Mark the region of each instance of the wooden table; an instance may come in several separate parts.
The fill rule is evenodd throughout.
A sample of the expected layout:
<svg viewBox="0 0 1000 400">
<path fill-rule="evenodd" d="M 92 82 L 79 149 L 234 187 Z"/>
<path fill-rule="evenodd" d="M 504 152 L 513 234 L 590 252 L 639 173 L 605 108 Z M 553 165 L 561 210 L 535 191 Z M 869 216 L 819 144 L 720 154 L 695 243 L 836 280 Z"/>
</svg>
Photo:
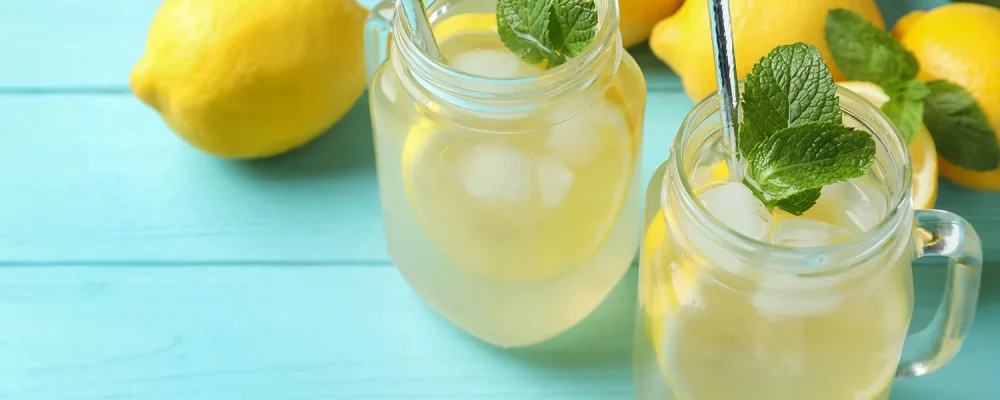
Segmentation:
<svg viewBox="0 0 1000 400">
<path fill-rule="evenodd" d="M 152 111 L 129 94 L 128 73 L 142 52 L 146 28 L 159 0 L 3 0 L 0 9 L 0 179 L 4 188 L 0 200 L 0 400 L 100 400 L 513 399 L 627 399 L 633 396 L 630 359 L 636 279 L 634 269 L 591 318 L 561 337 L 531 349 L 501 352 L 454 329 L 423 305 L 393 267 L 384 247 L 366 97 L 323 138 L 289 155 L 258 162 L 232 162 L 206 156 L 181 142 Z M 1000 193 L 971 192 L 943 182 L 938 207 L 961 213 L 976 225 L 984 241 L 988 261 L 978 319 L 962 353 L 945 369 L 924 378 L 897 383 L 894 399 L 999 399 L 1000 308 Z M 668 144 L 692 104 L 680 89 L 678 78 L 643 48 L 631 50 L 645 70 L 650 89 L 646 125 L 644 181 L 668 154 Z M 937 304 L 943 273 L 941 267 L 917 267 L 917 323 L 927 320 Z M 885 9 L 890 22 L 904 11 L 898 3 Z M 925 8 L 936 1 L 907 2 Z"/>
</svg>

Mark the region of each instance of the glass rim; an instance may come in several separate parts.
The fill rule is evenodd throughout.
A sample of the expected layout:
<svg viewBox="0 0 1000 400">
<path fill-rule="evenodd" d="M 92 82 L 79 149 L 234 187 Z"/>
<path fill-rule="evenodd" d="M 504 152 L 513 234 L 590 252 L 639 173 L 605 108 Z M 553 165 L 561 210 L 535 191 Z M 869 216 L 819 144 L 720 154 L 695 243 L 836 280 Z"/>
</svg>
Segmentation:
<svg viewBox="0 0 1000 400">
<path fill-rule="evenodd" d="M 910 213 L 912 176 L 908 147 L 898 130 L 881 110 L 859 94 L 838 85 L 837 94 L 840 98 L 840 107 L 843 114 L 850 115 L 864 124 L 865 130 L 876 137 L 876 146 L 884 147 L 897 174 L 903 173 L 892 189 L 898 189 L 897 195 L 890 199 L 888 210 L 881 220 L 865 233 L 846 242 L 828 246 L 798 247 L 774 244 L 752 238 L 730 228 L 710 213 L 698 199 L 686 173 L 684 148 L 687 141 L 695 132 L 695 128 L 712 116 L 718 114 L 720 106 L 718 92 L 714 92 L 696 104 L 684 119 L 671 147 L 670 185 L 663 185 L 664 192 L 677 184 L 682 188 L 683 195 L 681 199 L 682 207 L 698 222 L 705 222 L 712 239 L 737 244 L 741 250 L 761 254 L 762 250 L 774 264 L 801 264 L 804 257 L 821 257 L 829 254 L 851 252 L 855 255 L 839 263 L 849 266 L 873 255 L 885 241 L 889 240 Z M 808 273 L 822 273 L 841 269 L 840 264 L 829 267 L 806 271 Z M 775 269 L 800 274 L 804 272 L 800 267 L 792 269 L 756 266 L 771 271 Z M 661 208 L 666 206 L 667 198 L 662 192 L 659 200 Z M 719 134 L 712 132 L 709 136 Z"/>
<path fill-rule="evenodd" d="M 603 54 L 602 50 L 619 42 L 619 8 L 616 0 L 593 0 L 597 6 L 599 23 L 594 39 L 580 54 L 561 65 L 538 75 L 509 79 L 491 78 L 467 73 L 453 68 L 440 61 L 431 58 L 417 47 L 412 37 L 413 33 L 409 26 L 402 21 L 404 15 L 398 5 L 393 20 L 393 31 L 406 33 L 393 36 L 393 40 L 403 57 L 420 80 L 447 91 L 475 97 L 477 93 L 492 100 L 507 98 L 515 99 L 531 97 L 537 97 L 539 93 L 558 92 L 586 78 L 595 63 Z M 437 20 L 440 10 L 453 0 L 431 0 L 425 2 L 426 11 L 432 24 Z M 503 88 L 503 90 L 471 90 L 453 85 L 452 80 L 469 81 L 482 88 Z"/>
</svg>

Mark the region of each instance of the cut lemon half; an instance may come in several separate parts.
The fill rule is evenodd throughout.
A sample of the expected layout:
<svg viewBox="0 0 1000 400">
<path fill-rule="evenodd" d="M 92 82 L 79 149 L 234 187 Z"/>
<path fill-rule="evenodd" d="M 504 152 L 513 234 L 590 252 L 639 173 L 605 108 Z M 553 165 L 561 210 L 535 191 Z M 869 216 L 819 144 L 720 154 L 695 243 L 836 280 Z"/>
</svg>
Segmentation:
<svg viewBox="0 0 1000 400">
<path fill-rule="evenodd" d="M 617 219 L 628 190 L 635 161 L 629 124 L 621 105 L 599 97 L 592 106 L 580 108 L 576 116 L 557 123 L 527 120 L 505 121 L 505 133 L 480 132 L 425 118 L 411 128 L 403 146 L 402 173 L 405 189 L 415 213 L 437 251 L 456 267 L 497 279 L 522 281 L 550 278 L 582 264 L 600 248 Z"/>
<path fill-rule="evenodd" d="M 913 204 L 916 209 L 928 209 L 933 208 L 936 201 L 938 188 L 938 159 L 935 145 L 932 137 L 926 127 L 922 126 L 921 130 L 908 146 L 911 159 L 913 195 Z M 881 107 L 890 99 L 878 85 L 868 82 L 854 81 L 838 82 L 838 84 L 860 95 L 877 107 Z"/>
</svg>

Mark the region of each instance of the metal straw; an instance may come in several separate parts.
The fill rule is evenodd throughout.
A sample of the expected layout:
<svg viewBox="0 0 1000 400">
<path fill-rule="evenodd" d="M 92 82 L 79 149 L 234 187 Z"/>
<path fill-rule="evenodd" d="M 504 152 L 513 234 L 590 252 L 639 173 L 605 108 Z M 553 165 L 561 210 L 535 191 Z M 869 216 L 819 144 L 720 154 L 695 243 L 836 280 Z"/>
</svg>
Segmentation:
<svg viewBox="0 0 1000 400">
<path fill-rule="evenodd" d="M 739 158 L 736 134 L 736 124 L 740 122 L 739 113 L 739 96 L 737 84 L 738 79 L 736 70 L 729 0 L 708 0 L 717 78 L 724 143 L 727 148 L 730 179 L 734 181 L 742 180 L 742 166 Z"/>
<path fill-rule="evenodd" d="M 410 28 L 415 34 L 414 41 L 418 48 L 422 49 L 430 58 L 439 61 L 443 61 L 442 57 L 425 11 L 423 0 L 401 0 L 400 2 L 404 12 L 405 17 Z"/>
</svg>

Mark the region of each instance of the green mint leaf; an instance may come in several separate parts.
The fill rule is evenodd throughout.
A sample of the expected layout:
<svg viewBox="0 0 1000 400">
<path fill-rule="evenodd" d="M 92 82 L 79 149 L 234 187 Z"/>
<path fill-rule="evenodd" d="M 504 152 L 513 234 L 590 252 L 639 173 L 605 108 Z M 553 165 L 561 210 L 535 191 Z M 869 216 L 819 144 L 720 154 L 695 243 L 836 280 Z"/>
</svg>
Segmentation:
<svg viewBox="0 0 1000 400">
<path fill-rule="evenodd" d="M 802 215 L 806 211 L 816 204 L 821 194 L 821 189 L 817 188 L 799 192 L 777 202 L 774 207 L 776 207 L 797 216 Z"/>
<path fill-rule="evenodd" d="M 757 154 L 756 147 L 771 135 L 785 128 L 810 122 L 821 122 L 840 123 L 842 118 L 835 85 L 826 64 L 817 48 L 801 43 L 777 47 L 755 64 L 745 80 L 742 103 L 743 121 L 738 137 L 739 148 L 745 159 L 754 160 Z"/>
<path fill-rule="evenodd" d="M 933 138 L 939 154 L 950 162 L 961 167 L 977 171 L 996 170 L 1000 164 L 1000 150 L 996 135 L 983 112 L 969 93 L 959 85 L 943 80 L 936 80 L 926 83 L 931 92 L 924 100 L 924 109 L 923 120 Z"/>
<path fill-rule="evenodd" d="M 553 48 L 552 52 L 558 52 L 558 48 L 562 46 L 565 43 L 567 32 L 564 28 L 559 20 L 558 13 L 554 4 L 550 6 L 548 13 L 549 17 L 549 42 Z"/>
<path fill-rule="evenodd" d="M 568 59 L 577 55 L 589 45 L 596 33 L 598 19 L 596 6 L 592 0 L 498 0 L 496 13 L 498 30 L 501 40 L 507 48 L 524 61 L 535 64 L 548 60 L 548 69 L 565 63 Z"/>
<path fill-rule="evenodd" d="M 859 15 L 844 9 L 833 9 L 828 13 L 825 26 L 826 39 L 836 64 L 848 79 L 872 82 L 884 87 L 895 82 L 905 81 L 915 78 L 920 67 L 914 55 L 908 51 L 889 33 L 875 26 Z"/>
<path fill-rule="evenodd" d="M 762 192 L 757 183 L 750 178 L 743 181 L 744 185 L 749 188 L 753 195 L 762 201 L 769 212 L 773 212 L 773 208 L 777 207 L 796 216 L 801 215 L 806 211 L 816 204 L 821 194 L 821 189 L 808 189 L 794 194 L 783 199 L 776 199 L 772 198 L 766 193 Z"/>
<path fill-rule="evenodd" d="M 750 162 L 747 174 L 757 185 L 766 198 L 765 203 L 775 203 L 773 199 L 786 199 L 808 189 L 817 189 L 830 184 L 862 176 L 875 160 L 875 141 L 869 133 L 846 127 L 838 123 L 822 122 L 811 122 L 789 127 L 765 139 L 758 147 L 759 154 L 756 162 Z"/>
<path fill-rule="evenodd" d="M 894 85 L 886 90 L 891 100 L 882 106 L 882 110 L 896 126 L 900 131 L 906 143 L 911 142 L 919 132 L 922 126 L 924 107 L 924 99 L 929 95 L 930 91 L 925 82 L 913 79 L 903 83 Z"/>
<path fill-rule="evenodd" d="M 553 45 L 557 52 L 569 58 L 579 55 L 591 42 L 596 34 L 598 16 L 595 3 L 591 0 L 555 0 L 553 6 L 559 26 L 560 38 L 559 42 L 553 39 Z"/>
<path fill-rule="evenodd" d="M 563 57 L 555 52 L 552 48 L 550 33 L 551 11 L 553 0 L 498 0 L 496 14 L 498 31 L 501 40 L 508 49 L 524 61 L 535 64 L 548 60 L 552 62 L 562 63 Z"/>
</svg>

